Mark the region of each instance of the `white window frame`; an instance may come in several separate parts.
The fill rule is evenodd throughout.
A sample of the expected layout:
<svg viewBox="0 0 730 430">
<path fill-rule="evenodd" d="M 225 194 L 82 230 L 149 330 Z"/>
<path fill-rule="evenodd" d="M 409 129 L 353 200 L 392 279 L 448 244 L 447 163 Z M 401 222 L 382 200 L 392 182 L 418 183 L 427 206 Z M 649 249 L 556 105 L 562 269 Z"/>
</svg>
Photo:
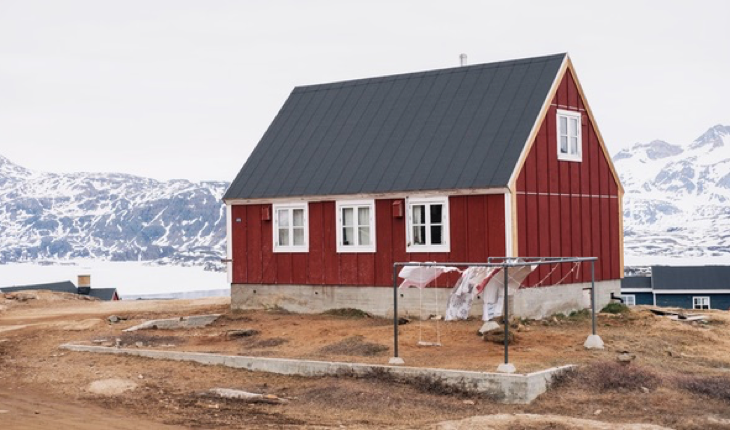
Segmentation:
<svg viewBox="0 0 730 430">
<path fill-rule="evenodd" d="M 636 296 L 633 294 L 622 294 L 621 297 L 624 301 L 625 306 L 636 306 Z"/>
<path fill-rule="evenodd" d="M 278 253 L 305 253 L 309 251 L 309 230 L 308 207 L 308 203 L 293 202 L 291 203 L 272 204 L 273 229 L 273 252 Z M 292 213 L 294 209 L 304 209 L 304 245 L 293 245 L 292 242 L 286 246 L 279 245 L 279 210 L 288 210 L 290 219 L 289 234 L 290 241 L 293 241 L 293 215 Z"/>
<path fill-rule="evenodd" d="M 337 238 L 337 253 L 361 253 L 365 252 L 372 253 L 376 252 L 376 229 L 375 204 L 374 200 L 342 200 L 336 202 Z M 352 208 L 354 216 L 354 238 L 357 243 L 350 245 L 343 244 L 343 223 L 342 210 L 346 208 Z M 369 207 L 369 218 L 366 223 L 370 230 L 370 245 L 360 245 L 359 240 L 358 227 L 366 225 L 359 218 L 358 208 Z"/>
<path fill-rule="evenodd" d="M 406 252 L 410 253 L 417 252 L 450 252 L 450 227 L 449 204 L 448 196 L 441 196 L 437 197 L 411 197 L 406 199 Z M 413 222 L 412 215 L 413 217 L 412 207 L 416 205 L 427 205 L 426 214 L 428 218 L 426 222 L 426 245 L 417 245 L 413 244 Z M 442 244 L 436 245 L 431 244 L 431 232 L 430 211 L 428 208 L 433 204 L 440 204 L 443 206 L 442 213 Z"/>
<path fill-rule="evenodd" d="M 556 117 L 556 126 L 557 148 L 558 159 L 563 161 L 582 162 L 582 116 L 581 112 L 558 109 Z M 568 153 L 561 153 L 561 138 L 560 121 L 562 117 L 566 117 L 567 119 L 567 144 Z M 577 136 L 572 136 L 570 133 L 570 119 L 577 119 Z M 570 137 L 577 137 L 577 152 L 573 153 L 571 152 Z"/>
<path fill-rule="evenodd" d="M 708 296 L 694 296 L 692 297 L 693 303 L 693 309 L 705 310 L 706 308 L 707 310 L 711 309 L 711 304 L 710 297 Z M 706 300 L 706 304 L 707 308 L 703 307 Z"/>
</svg>

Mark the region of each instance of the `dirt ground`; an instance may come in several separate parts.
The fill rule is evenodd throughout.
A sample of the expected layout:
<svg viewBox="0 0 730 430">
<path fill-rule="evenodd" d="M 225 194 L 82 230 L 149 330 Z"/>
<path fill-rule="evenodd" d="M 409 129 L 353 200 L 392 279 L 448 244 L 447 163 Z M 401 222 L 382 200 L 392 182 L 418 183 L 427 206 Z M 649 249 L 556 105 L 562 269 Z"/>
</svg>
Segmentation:
<svg viewBox="0 0 730 430">
<path fill-rule="evenodd" d="M 595 428 L 659 429 L 730 429 L 730 315 L 723 311 L 710 311 L 710 324 L 676 322 L 657 317 L 642 307 L 620 315 L 599 314 L 598 331 L 608 347 L 603 351 L 585 351 L 581 345 L 591 330 L 588 314 L 520 322 L 509 358 L 521 373 L 567 364 L 580 364 L 578 370 L 562 377 L 554 388 L 529 405 L 503 405 L 481 395 L 451 390 L 434 380 L 405 385 L 378 374 L 364 379 L 287 377 L 223 367 L 59 350 L 58 345 L 68 342 L 121 342 L 125 347 L 212 352 L 242 355 L 376 363 L 384 364 L 392 354 L 393 321 L 346 312 L 341 315 L 298 315 L 278 309 L 230 313 L 227 298 L 165 301 L 99 302 L 80 300 L 62 294 L 38 293 L 36 299 L 21 301 L 0 299 L 0 429 L 70 428 L 89 429 L 224 428 L 319 428 L 562 429 Z M 400 327 L 400 354 L 409 366 L 494 371 L 503 358 L 503 346 L 482 340 L 476 333 L 482 322 L 471 320 L 458 322 L 412 321 Z M 207 328 L 187 330 L 150 330 L 125 333 L 121 330 L 150 319 L 220 312 L 223 317 Z M 287 398 L 287 404 L 252 404 L 204 395 L 207 390 L 218 387 L 239 389 Z M 91 384 L 102 385 L 112 380 L 125 383 L 126 390 L 92 393 Z M 617 365 L 617 357 L 622 350 L 636 356 L 631 365 Z M 437 341 L 437 323 L 442 347 L 418 347 L 417 340 Z M 225 334 L 233 330 L 250 330 L 247 336 L 231 338 Z M 114 325 L 106 320 L 111 314 L 127 318 Z"/>
</svg>

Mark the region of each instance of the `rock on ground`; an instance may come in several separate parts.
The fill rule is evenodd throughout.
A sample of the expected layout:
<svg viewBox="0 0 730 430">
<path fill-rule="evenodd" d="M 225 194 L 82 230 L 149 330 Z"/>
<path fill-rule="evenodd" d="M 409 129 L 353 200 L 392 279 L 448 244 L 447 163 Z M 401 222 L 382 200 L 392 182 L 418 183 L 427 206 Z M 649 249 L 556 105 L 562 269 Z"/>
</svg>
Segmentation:
<svg viewBox="0 0 730 430">
<path fill-rule="evenodd" d="M 114 379 L 97 380 L 88 385 L 87 391 L 96 394 L 110 396 L 119 395 L 127 391 L 137 388 L 137 384 L 133 381 L 113 378 Z"/>
</svg>

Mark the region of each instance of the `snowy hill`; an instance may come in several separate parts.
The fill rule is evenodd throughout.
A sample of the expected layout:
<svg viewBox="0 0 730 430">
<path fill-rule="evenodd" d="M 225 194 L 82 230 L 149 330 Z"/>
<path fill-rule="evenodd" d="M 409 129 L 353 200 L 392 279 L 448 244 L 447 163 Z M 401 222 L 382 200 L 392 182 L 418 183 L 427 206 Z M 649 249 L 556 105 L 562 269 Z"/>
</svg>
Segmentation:
<svg viewBox="0 0 730 430">
<path fill-rule="evenodd" d="M 225 255 L 225 208 L 220 199 L 229 184 L 224 182 L 205 182 L 195 183 L 185 180 L 160 181 L 124 174 L 81 173 L 63 174 L 34 172 L 15 164 L 0 155 L 0 263 L 19 261 L 67 260 L 82 258 L 90 258 L 114 261 L 155 261 L 162 264 L 205 265 L 211 268 L 220 268 L 220 259 Z"/>
<path fill-rule="evenodd" d="M 612 158 L 625 189 L 624 206 L 625 251 L 628 259 L 632 256 L 707 257 L 730 257 L 730 126 L 717 125 L 711 128 L 691 143 L 679 145 L 657 140 L 649 143 L 640 143 L 619 152 Z"/>
</svg>

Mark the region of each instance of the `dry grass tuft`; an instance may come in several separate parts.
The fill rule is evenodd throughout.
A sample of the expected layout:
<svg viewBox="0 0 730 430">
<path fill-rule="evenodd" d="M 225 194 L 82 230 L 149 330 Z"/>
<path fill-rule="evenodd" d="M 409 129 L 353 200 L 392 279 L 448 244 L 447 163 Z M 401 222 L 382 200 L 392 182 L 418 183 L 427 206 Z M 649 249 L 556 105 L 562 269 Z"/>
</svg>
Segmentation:
<svg viewBox="0 0 730 430">
<path fill-rule="evenodd" d="M 584 367 L 569 369 L 554 376 L 552 387 L 556 389 L 561 387 L 572 386 L 579 386 L 583 388 L 601 392 L 606 391 L 639 391 L 643 388 L 654 389 L 661 385 L 662 380 L 658 375 L 649 369 L 634 365 L 626 365 L 605 361 L 590 364 Z"/>
<path fill-rule="evenodd" d="M 337 355 L 358 356 L 374 356 L 381 355 L 390 349 L 386 346 L 365 341 L 363 336 L 351 336 L 340 341 L 326 346 L 320 349 L 320 353 Z"/>
<path fill-rule="evenodd" d="M 682 376 L 676 378 L 676 383 L 678 387 L 694 394 L 697 394 L 724 401 L 730 403 L 730 379 L 726 377 L 709 377 L 687 376 Z"/>
</svg>

